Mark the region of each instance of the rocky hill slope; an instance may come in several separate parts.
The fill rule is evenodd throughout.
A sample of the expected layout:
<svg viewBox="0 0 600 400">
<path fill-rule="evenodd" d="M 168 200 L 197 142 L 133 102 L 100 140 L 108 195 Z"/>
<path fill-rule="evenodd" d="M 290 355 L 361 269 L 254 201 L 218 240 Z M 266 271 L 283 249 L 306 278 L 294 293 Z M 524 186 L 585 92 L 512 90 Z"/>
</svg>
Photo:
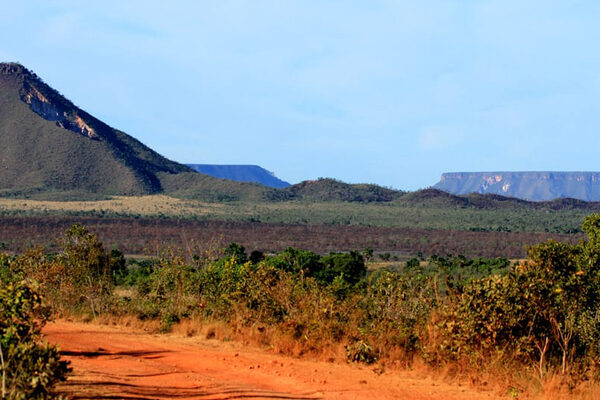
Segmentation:
<svg viewBox="0 0 600 400">
<path fill-rule="evenodd" d="M 284 188 L 290 186 L 290 183 L 284 181 L 278 178 L 271 172 L 257 165 L 224 165 L 202 164 L 185 164 L 189 167 L 198 172 L 218 178 L 242 182 L 251 182 L 258 183 L 265 186 L 275 188 Z"/>
<path fill-rule="evenodd" d="M 198 173 L 184 165 L 168 160 L 131 136 L 109 126 L 76 106 L 57 91 L 46 84 L 35 74 L 18 63 L 0 63 L 0 196 L 35 196 L 63 198 L 70 196 L 76 198 L 112 195 L 137 195 L 180 191 L 184 189 L 193 190 L 197 197 L 206 199 L 260 197 L 265 189 L 256 185 L 220 180 Z"/>
<path fill-rule="evenodd" d="M 533 201 L 545 201 L 562 198 L 571 198 L 586 201 L 600 201 L 600 172 L 458 172 L 456 173 L 444 173 L 434 188 L 458 195 L 471 193 L 494 194 Z"/>
</svg>

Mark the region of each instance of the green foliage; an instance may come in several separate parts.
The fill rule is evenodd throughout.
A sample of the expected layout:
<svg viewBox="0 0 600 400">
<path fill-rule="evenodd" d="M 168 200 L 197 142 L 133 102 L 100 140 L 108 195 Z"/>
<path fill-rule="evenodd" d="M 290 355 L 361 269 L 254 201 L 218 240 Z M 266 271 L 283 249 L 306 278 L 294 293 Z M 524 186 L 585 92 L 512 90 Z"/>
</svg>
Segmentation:
<svg viewBox="0 0 600 400">
<path fill-rule="evenodd" d="M 409 361 L 421 347 L 430 313 L 436 306 L 436 299 L 431 279 L 417 271 L 400 275 L 389 271 L 380 271 L 370 276 L 365 293 L 362 297 L 359 304 L 363 312 L 361 319 L 360 331 L 366 336 L 370 338 L 370 342 L 377 344 L 378 352 L 383 355 L 395 349 L 402 349 L 405 361 Z"/>
<path fill-rule="evenodd" d="M 340 254 L 332 253 L 323 257 L 315 253 L 310 251 L 289 248 L 278 255 L 269 258 L 266 262 L 270 265 L 288 272 L 314 278 L 318 281 L 325 285 L 332 284 L 338 277 L 345 282 L 352 285 L 356 283 L 366 276 L 366 268 L 363 257 L 360 253 L 353 251 L 354 252 Z"/>
<path fill-rule="evenodd" d="M 534 364 L 542 378 L 549 369 L 557 369 L 564 374 L 583 370 L 598 363 L 599 359 L 597 340 L 600 336 L 599 312 L 600 308 L 600 218 L 597 214 L 585 219 L 583 226 L 589 240 L 576 246 L 549 241 L 529 248 L 529 260 L 504 276 L 494 275 L 471 281 L 459 288 L 457 296 L 449 298 L 443 309 L 442 317 L 438 326 L 442 335 L 443 356 L 451 355 L 455 359 L 469 358 L 476 363 L 481 363 L 495 353 L 509 354 L 523 362 Z"/>
<path fill-rule="evenodd" d="M 347 353 L 347 357 L 348 361 L 353 362 L 359 362 L 363 363 L 370 364 L 374 363 L 378 358 L 373 349 L 369 344 L 362 340 L 357 340 L 352 343 L 346 346 L 345 347 Z"/>
<path fill-rule="evenodd" d="M 135 282 L 138 294 L 143 298 L 134 305 L 142 319 L 153 318 L 160 319 L 163 331 L 168 331 L 173 323 L 189 316 L 196 301 L 193 295 L 197 292 L 199 278 L 197 269 L 185 263 L 183 257 L 173 254 L 161 258 L 155 263 L 143 263 L 141 267 L 131 270 L 133 277 L 124 280 L 128 282 Z"/>
<path fill-rule="evenodd" d="M 497 359 L 534 369 L 543 379 L 550 370 L 579 378 L 594 378 L 594 366 L 600 363 L 600 217 L 592 215 L 582 225 L 589 239 L 576 245 L 548 241 L 529 248 L 529 259 L 515 266 L 506 258 L 467 258 L 461 255 L 431 256 L 427 261 L 417 258 L 410 259 L 404 268 L 367 273 L 363 254 L 356 252 L 322 255 L 309 251 L 290 248 L 276 255 L 252 254 L 249 259 L 243 246 L 232 244 L 224 250 L 225 257 L 192 258 L 192 265 L 181 255 L 171 252 L 156 260 L 139 261 L 124 267 L 124 258 L 118 251 L 107 253 L 98 240 L 81 226 L 72 227 L 61 241 L 61 251 L 51 258 L 36 248 L 16 257 L 0 256 L 0 278 L 9 268 L 11 276 L 31 276 L 40 282 L 40 289 L 56 304 L 83 304 L 98 312 L 135 313 L 141 318 L 159 320 L 164 331 L 185 318 L 194 318 L 225 321 L 235 326 L 268 328 L 296 341 L 308 351 L 333 343 L 345 344 L 349 360 L 369 363 L 379 358 L 394 358 L 408 364 L 418 355 L 437 365 L 450 362 L 481 368 Z M 120 299 L 115 298 L 113 276 L 121 285 L 129 287 Z"/>
<path fill-rule="evenodd" d="M 289 247 L 284 251 L 277 255 L 269 258 L 267 261 L 268 264 L 288 272 L 291 272 L 297 274 L 312 275 L 323 268 L 321 257 L 316 253 L 309 251 L 296 249 Z"/>
<path fill-rule="evenodd" d="M 117 253 L 110 254 L 106 252 L 102 244 L 94 234 L 88 232 L 86 228 L 78 223 L 69 228 L 63 237 L 59 239 L 58 243 L 62 250 L 52 261 L 57 266 L 64 268 L 65 278 L 60 282 L 63 300 L 67 300 L 66 306 L 75 308 L 83 311 L 88 307 L 94 317 L 109 306 L 110 295 L 114 282 L 114 274 L 122 270 L 122 256 Z M 67 294 L 71 295 L 68 299 Z"/>
<path fill-rule="evenodd" d="M 236 243 L 231 243 L 224 251 L 225 256 L 228 258 L 234 257 L 235 262 L 244 264 L 248 259 L 244 246 L 242 246 Z"/>
<path fill-rule="evenodd" d="M 357 283 L 366 276 L 366 268 L 363 256 L 359 253 L 355 251 L 338 254 L 332 253 L 322 258 L 323 267 L 319 270 L 314 272 L 314 276 L 318 281 L 326 283 L 332 283 L 336 277 L 340 277 L 350 284 L 355 284 Z"/>
<path fill-rule="evenodd" d="M 419 267 L 420 267 L 420 260 L 417 258 L 413 257 L 406 262 L 406 267 L 407 271 L 413 270 Z"/>
<path fill-rule="evenodd" d="M 250 255 L 248 260 L 252 262 L 252 264 L 256 264 L 261 261 L 264 260 L 265 257 L 263 252 L 257 250 L 253 250 Z"/>
<path fill-rule="evenodd" d="M 449 297 L 447 301 L 442 308 L 442 318 L 437 327 L 443 332 L 441 343 L 441 359 L 446 359 L 456 360 L 465 358 L 473 362 L 483 362 L 493 356 L 495 351 L 505 351 L 511 354 L 523 354 L 527 355 L 533 351 L 532 344 L 527 336 L 529 332 L 531 315 L 526 314 L 531 311 L 529 307 L 521 301 L 521 287 L 515 282 L 516 275 L 494 276 L 474 280 L 468 283 L 457 298 Z"/>
<path fill-rule="evenodd" d="M 58 240 L 60 250 L 58 254 L 52 255 L 45 254 L 42 248 L 33 248 L 16 257 L 12 262 L 14 268 L 20 270 L 25 276 L 30 277 L 39 283 L 41 291 L 57 313 L 89 313 L 94 316 L 107 310 L 109 306 L 115 277 L 122 273 L 123 263 L 123 256 L 118 252 L 107 253 L 96 236 L 87 231 L 83 226 L 76 224 L 71 227 L 62 238 Z"/>
<path fill-rule="evenodd" d="M 157 260 L 153 259 L 147 259 L 145 260 L 128 260 L 124 269 L 118 269 L 115 273 L 115 283 L 119 286 L 129 287 L 137 285 L 143 285 L 142 282 L 147 281 L 153 270 Z"/>
<path fill-rule="evenodd" d="M 126 260 L 123 253 L 119 249 L 115 249 L 110 250 L 108 264 L 109 262 L 111 272 L 115 280 L 119 278 L 118 277 L 126 275 Z"/>
<path fill-rule="evenodd" d="M 42 301 L 35 286 L 31 283 L 20 279 L 17 273 L 8 278 L 7 265 L 0 266 L 3 271 L 3 276 L 0 282 L 0 356 L 2 377 L 5 381 L 5 393 L 0 393 L 1 398 L 12 399 L 46 399 L 54 397 L 52 391 L 55 384 L 64 380 L 69 370 L 65 361 L 61 361 L 56 347 L 45 344 L 41 341 L 41 328 L 48 317 L 48 310 L 42 306 Z"/>
</svg>

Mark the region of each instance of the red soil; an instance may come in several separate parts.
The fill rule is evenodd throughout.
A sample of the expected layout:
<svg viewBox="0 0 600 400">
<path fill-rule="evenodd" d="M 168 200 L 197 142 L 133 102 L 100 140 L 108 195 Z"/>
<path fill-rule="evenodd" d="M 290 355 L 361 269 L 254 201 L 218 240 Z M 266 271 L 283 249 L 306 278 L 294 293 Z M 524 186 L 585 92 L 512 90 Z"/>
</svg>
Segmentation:
<svg viewBox="0 0 600 400">
<path fill-rule="evenodd" d="M 245 348 L 241 344 L 197 337 L 190 338 L 176 335 L 157 335 L 122 327 L 60 321 L 46 325 L 44 332 L 49 342 L 60 346 L 65 358 L 70 361 L 73 371 L 66 383 L 59 388 L 73 399 L 273 399 L 404 399 L 412 400 L 435 399 L 497 399 L 493 393 L 476 391 L 472 388 L 453 385 L 427 378 L 420 377 L 415 373 L 399 371 L 381 372 L 372 367 L 303 360 L 269 353 L 255 348 Z"/>
</svg>

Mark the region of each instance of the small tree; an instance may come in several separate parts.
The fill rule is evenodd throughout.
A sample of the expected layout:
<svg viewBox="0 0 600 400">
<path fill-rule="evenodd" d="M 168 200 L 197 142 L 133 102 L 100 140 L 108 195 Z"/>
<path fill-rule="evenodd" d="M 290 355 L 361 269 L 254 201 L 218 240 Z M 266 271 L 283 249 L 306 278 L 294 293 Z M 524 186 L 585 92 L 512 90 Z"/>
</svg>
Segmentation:
<svg viewBox="0 0 600 400">
<path fill-rule="evenodd" d="M 64 380 L 69 369 L 67 362 L 60 360 L 58 348 L 41 342 L 41 329 L 46 321 L 45 313 L 41 298 L 33 284 L 26 281 L 12 281 L 5 279 L 0 279 L 0 359 L 1 377 L 0 398 L 5 399 L 46 399 L 51 397 L 53 387 L 57 383 Z"/>
<path fill-rule="evenodd" d="M 245 263 L 248 259 L 245 249 L 245 247 L 236 243 L 230 243 L 228 247 L 224 251 L 225 256 L 228 258 L 234 258 L 236 263 L 240 263 L 241 264 Z"/>
<path fill-rule="evenodd" d="M 69 292 L 71 305 L 78 306 L 87 302 L 94 317 L 105 306 L 105 302 L 109 296 L 111 288 L 114 284 L 113 272 L 111 268 L 111 259 L 96 235 L 92 234 L 83 226 L 75 223 L 58 242 L 62 249 L 55 261 L 65 267 L 68 280 L 66 288 Z M 119 257 L 115 256 L 115 267 L 120 267 Z"/>
</svg>

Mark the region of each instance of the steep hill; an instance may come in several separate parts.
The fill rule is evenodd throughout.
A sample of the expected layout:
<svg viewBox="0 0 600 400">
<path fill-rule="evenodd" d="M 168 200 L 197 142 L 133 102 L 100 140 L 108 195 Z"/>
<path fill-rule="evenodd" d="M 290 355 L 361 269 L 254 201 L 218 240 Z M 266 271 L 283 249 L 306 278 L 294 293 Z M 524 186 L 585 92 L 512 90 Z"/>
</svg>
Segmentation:
<svg viewBox="0 0 600 400">
<path fill-rule="evenodd" d="M 570 198 L 588 201 L 600 201 L 600 172 L 459 172 L 457 173 L 444 173 L 440 181 L 433 187 L 458 195 L 471 193 L 494 194 L 534 201 L 545 201 L 563 198 Z"/>
<path fill-rule="evenodd" d="M 187 164 L 187 166 L 198 172 L 218 178 L 242 182 L 251 182 L 258 183 L 262 185 L 274 188 L 284 188 L 290 186 L 289 183 L 279 179 L 271 172 L 257 165 L 223 165 L 201 164 Z"/>
<path fill-rule="evenodd" d="M 111 127 L 82 110 L 45 83 L 35 74 L 18 63 L 0 63 L 0 196 L 74 197 L 78 198 L 111 195 L 131 195 L 191 191 L 199 198 L 225 198 L 234 199 L 259 196 L 262 189 L 252 185 L 219 180 L 196 172 L 186 166 L 169 160 L 149 148 L 131 136 Z"/>
</svg>

